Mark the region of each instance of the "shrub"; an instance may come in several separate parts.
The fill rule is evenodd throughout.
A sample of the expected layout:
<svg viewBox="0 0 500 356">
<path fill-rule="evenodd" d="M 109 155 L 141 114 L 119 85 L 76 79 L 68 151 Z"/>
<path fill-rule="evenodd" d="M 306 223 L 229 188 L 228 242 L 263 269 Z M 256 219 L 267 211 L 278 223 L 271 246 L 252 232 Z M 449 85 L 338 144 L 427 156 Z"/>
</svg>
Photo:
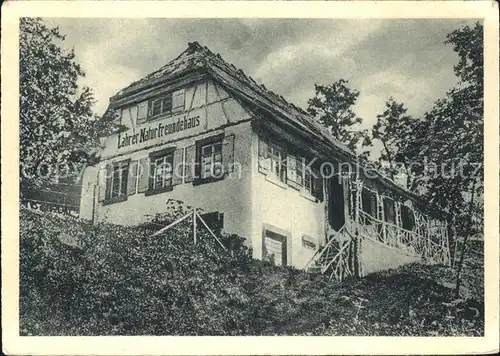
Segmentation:
<svg viewBox="0 0 500 356">
<path fill-rule="evenodd" d="M 273 335 L 278 334 L 325 335 L 382 335 L 448 334 L 479 335 L 484 321 L 483 304 L 472 300 L 452 302 L 452 290 L 436 284 L 431 278 L 420 278 L 427 266 L 411 265 L 396 271 L 381 272 L 359 280 L 352 279 L 341 283 L 330 281 L 323 275 L 302 272 L 290 267 L 277 267 L 268 262 L 253 260 L 250 251 L 239 236 L 225 235 L 218 237 L 231 253 L 225 252 L 208 233 L 200 229 L 198 243 L 193 245 L 189 220 L 158 236 L 151 236 L 159 225 L 149 224 L 133 228 L 101 223 L 94 225 L 76 219 L 45 215 L 22 209 L 20 238 L 20 330 L 22 335 Z M 156 216 L 151 220 L 160 223 L 172 221 L 186 210 L 175 208 L 171 216 Z"/>
</svg>

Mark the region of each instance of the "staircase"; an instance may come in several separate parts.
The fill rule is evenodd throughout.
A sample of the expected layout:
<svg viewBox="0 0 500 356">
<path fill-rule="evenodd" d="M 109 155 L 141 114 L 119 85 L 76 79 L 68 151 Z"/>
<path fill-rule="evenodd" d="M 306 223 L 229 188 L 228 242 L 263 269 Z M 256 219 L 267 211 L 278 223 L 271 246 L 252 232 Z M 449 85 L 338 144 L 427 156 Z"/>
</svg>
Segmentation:
<svg viewBox="0 0 500 356">
<path fill-rule="evenodd" d="M 345 234 L 349 234 L 345 224 L 342 228 L 330 237 L 327 243 L 322 249 L 318 250 L 305 267 L 307 271 L 315 273 L 327 274 L 330 278 L 334 278 L 338 280 L 341 280 L 353 274 L 349 265 L 351 238 L 346 240 L 340 238 Z"/>
</svg>

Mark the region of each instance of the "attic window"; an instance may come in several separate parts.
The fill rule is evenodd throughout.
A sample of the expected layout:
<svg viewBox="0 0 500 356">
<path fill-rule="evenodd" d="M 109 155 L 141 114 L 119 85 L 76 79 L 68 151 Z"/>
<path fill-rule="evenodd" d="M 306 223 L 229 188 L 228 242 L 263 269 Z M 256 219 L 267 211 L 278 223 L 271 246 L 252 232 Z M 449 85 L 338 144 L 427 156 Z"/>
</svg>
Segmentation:
<svg viewBox="0 0 500 356">
<path fill-rule="evenodd" d="M 184 109 L 185 100 L 184 89 L 175 92 L 166 94 L 163 96 L 155 98 L 150 101 L 150 117 L 155 117 L 161 115 L 170 115 L 170 114 L 183 111 Z"/>
<path fill-rule="evenodd" d="M 155 99 L 151 101 L 151 116 L 153 117 L 157 116 L 161 114 L 170 114 L 172 110 L 172 96 L 173 95 L 169 94 L 166 96 Z"/>
</svg>

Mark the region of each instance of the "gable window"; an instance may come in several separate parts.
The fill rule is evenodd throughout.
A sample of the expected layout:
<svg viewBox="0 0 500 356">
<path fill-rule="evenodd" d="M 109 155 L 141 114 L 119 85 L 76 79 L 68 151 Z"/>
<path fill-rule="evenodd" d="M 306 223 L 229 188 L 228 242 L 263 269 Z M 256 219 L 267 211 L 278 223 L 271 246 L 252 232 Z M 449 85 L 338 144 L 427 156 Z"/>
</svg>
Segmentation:
<svg viewBox="0 0 500 356">
<path fill-rule="evenodd" d="M 154 117 L 163 114 L 167 114 L 165 115 L 171 114 L 172 108 L 172 98 L 171 94 L 169 94 L 164 97 L 159 98 L 152 100 L 151 105 L 151 116 Z"/>
<path fill-rule="evenodd" d="M 150 101 L 150 111 L 149 116 L 154 118 L 160 115 L 170 115 L 184 110 L 185 102 L 185 98 L 184 89 L 182 89 L 172 93 L 165 94 L 160 97 L 155 98 Z"/>
</svg>

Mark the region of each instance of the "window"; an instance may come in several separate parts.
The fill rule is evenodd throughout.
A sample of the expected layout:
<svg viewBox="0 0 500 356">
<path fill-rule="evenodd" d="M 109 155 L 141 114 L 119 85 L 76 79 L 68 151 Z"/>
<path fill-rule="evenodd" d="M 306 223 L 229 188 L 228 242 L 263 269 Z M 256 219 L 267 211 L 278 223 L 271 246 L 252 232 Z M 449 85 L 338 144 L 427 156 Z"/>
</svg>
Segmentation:
<svg viewBox="0 0 500 356">
<path fill-rule="evenodd" d="M 361 196 L 362 200 L 362 210 L 367 214 L 372 217 L 376 215 L 375 202 L 376 202 L 375 195 L 373 192 L 365 188 L 363 188 Z M 366 217 L 362 217 L 361 221 L 362 220 L 364 224 L 368 224 L 368 225 L 372 223 L 371 219 L 370 219 Z"/>
<path fill-rule="evenodd" d="M 383 203 L 384 209 L 384 215 L 385 221 L 394 224 L 396 223 L 395 216 L 395 209 L 394 202 L 391 198 L 384 197 Z"/>
<path fill-rule="evenodd" d="M 172 165 L 173 155 L 169 154 L 154 160 L 154 176 L 153 185 L 152 189 L 156 189 L 168 187 L 172 186 Z"/>
<path fill-rule="evenodd" d="M 320 184 L 319 180 L 321 179 L 318 174 L 318 179 L 315 179 L 309 167 L 307 167 L 307 163 L 308 163 L 306 159 L 302 157 L 297 157 L 295 164 L 295 172 L 294 172 L 296 184 L 301 187 L 303 192 L 309 195 L 321 199 L 317 196 L 315 189 L 317 188 L 319 189 Z M 290 168 L 288 171 L 290 172 Z"/>
<path fill-rule="evenodd" d="M 161 99 L 157 99 L 152 102 L 152 116 L 158 115 L 162 113 L 161 103 Z"/>
<path fill-rule="evenodd" d="M 128 168 L 128 162 L 123 162 L 118 164 L 113 167 L 113 171 L 111 179 L 111 193 L 110 197 L 111 199 L 122 196 L 126 195 L 127 182 Z"/>
<path fill-rule="evenodd" d="M 166 94 L 160 97 L 158 97 L 150 101 L 150 117 L 155 117 L 159 115 L 171 115 L 169 114 L 180 112 L 184 110 L 185 102 L 185 95 L 184 88 L 175 92 Z"/>
<path fill-rule="evenodd" d="M 171 190 L 173 186 L 173 174 L 174 148 L 169 148 L 156 152 L 150 153 L 150 159 L 151 165 L 150 169 L 149 184 L 147 194 L 148 195 Z"/>
<path fill-rule="evenodd" d="M 286 182 L 286 175 L 287 159 L 285 149 L 271 142 L 268 146 L 268 155 L 271 160 L 271 171 L 281 182 Z"/>
<path fill-rule="evenodd" d="M 172 94 L 167 94 L 167 95 L 163 97 L 157 98 L 151 101 L 150 108 L 151 108 L 150 112 L 150 116 L 153 117 L 163 114 L 167 115 L 171 114 L 172 110 Z"/>
<path fill-rule="evenodd" d="M 126 160 L 119 162 L 105 165 L 100 171 L 100 186 L 99 201 L 102 201 L 104 204 L 108 204 L 116 202 L 125 201 L 128 195 L 129 167 L 130 160 Z M 131 179 L 130 184 L 134 183 Z"/>
<path fill-rule="evenodd" d="M 226 170 L 224 166 L 230 159 L 229 154 L 230 152 L 232 157 L 232 139 L 230 145 L 229 138 L 233 139 L 235 137 L 231 135 L 224 137 L 223 133 L 196 142 L 196 159 L 195 170 L 193 180 L 195 185 L 205 183 L 211 182 L 223 179 Z M 187 153 L 185 158 L 189 160 Z M 187 160 L 185 164 L 190 164 Z"/>
<path fill-rule="evenodd" d="M 413 211 L 412 212 L 411 208 L 405 205 L 401 205 L 401 215 L 402 225 L 403 229 L 411 231 L 414 227 L 415 223 Z"/>
<path fill-rule="evenodd" d="M 277 233 L 273 231 L 266 229 L 264 234 L 263 249 L 263 259 L 271 262 L 279 266 L 287 266 L 287 236 L 282 234 Z"/>
<path fill-rule="evenodd" d="M 220 177 L 222 174 L 222 141 L 217 141 L 215 142 L 206 144 L 201 147 L 200 165 L 201 173 L 201 178 L 204 179 L 215 177 Z"/>
<path fill-rule="evenodd" d="M 259 153 L 258 164 L 258 171 L 268 176 L 276 177 L 281 182 L 287 183 L 290 186 L 304 193 L 305 197 L 311 197 L 321 201 L 323 200 L 323 180 L 318 171 L 314 169 L 315 175 L 307 165 L 308 161 L 304 157 L 296 156 L 287 153 L 286 149 L 278 144 L 266 139 L 259 138 L 258 155 Z"/>
<path fill-rule="evenodd" d="M 162 99 L 162 113 L 167 113 L 167 114 L 171 113 L 172 109 L 172 96 L 170 95 L 168 95 Z"/>
</svg>

